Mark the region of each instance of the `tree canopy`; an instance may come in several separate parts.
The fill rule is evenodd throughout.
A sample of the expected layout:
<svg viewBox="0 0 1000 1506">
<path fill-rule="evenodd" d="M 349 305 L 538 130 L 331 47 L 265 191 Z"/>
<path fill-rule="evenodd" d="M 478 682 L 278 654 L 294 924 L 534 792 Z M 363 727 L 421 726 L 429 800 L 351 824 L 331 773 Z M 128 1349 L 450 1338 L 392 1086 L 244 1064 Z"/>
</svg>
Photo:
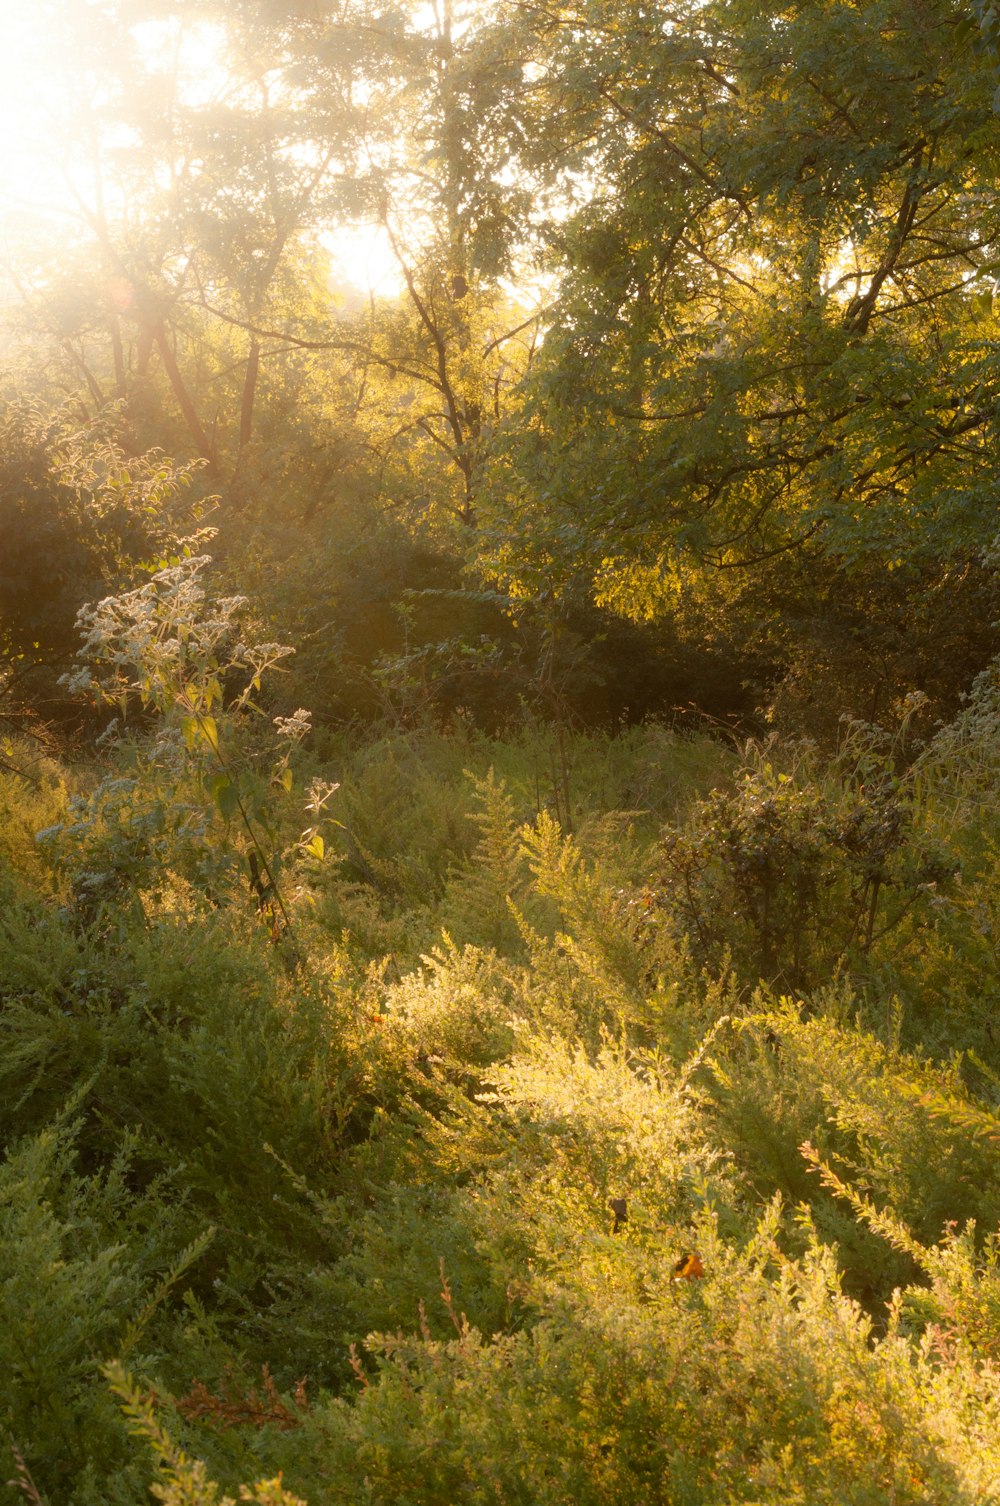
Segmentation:
<svg viewBox="0 0 1000 1506">
<path fill-rule="evenodd" d="M 684 4 L 440 5 L 409 11 L 365 3 L 244 5 L 104 1 L 64 7 L 58 107 L 72 233 L 55 252 L 14 268 L 20 346 L 41 398 L 70 397 L 91 420 L 115 408 L 124 444 L 201 461 L 226 517 L 256 518 L 264 547 L 293 539 L 275 520 L 360 505 L 424 538 L 544 634 L 583 611 L 644 625 L 675 645 L 724 645 L 765 700 L 778 684 L 862 647 L 862 701 L 918 686 L 943 695 L 957 651 L 966 684 L 992 651 L 997 385 L 993 290 L 999 261 L 996 23 L 946 0 L 750 5 L 728 0 Z M 337 256 L 367 254 L 383 258 L 382 282 L 365 292 L 363 266 L 337 285 Z"/>
</svg>

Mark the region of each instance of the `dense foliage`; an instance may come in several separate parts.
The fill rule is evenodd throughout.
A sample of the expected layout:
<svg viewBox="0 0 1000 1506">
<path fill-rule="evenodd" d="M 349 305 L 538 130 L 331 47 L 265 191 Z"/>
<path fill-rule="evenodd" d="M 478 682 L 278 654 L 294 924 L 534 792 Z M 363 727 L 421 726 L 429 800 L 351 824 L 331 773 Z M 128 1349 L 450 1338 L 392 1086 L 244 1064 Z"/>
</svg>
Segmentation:
<svg viewBox="0 0 1000 1506">
<path fill-rule="evenodd" d="M 253 1480 L 251 1499 L 694 1501 L 985 1501 L 997 1499 L 998 1174 L 994 824 L 979 804 L 996 785 L 997 687 L 987 679 L 965 715 L 898 776 L 891 742 L 858 727 L 834 767 L 775 745 L 738 754 L 709 739 L 650 726 L 617 736 L 530 732 L 498 742 L 468 728 L 332 740 L 282 760 L 267 792 L 268 740 L 239 731 L 222 705 L 199 721 L 168 708 L 157 746 L 123 744 L 96 790 L 46 762 L 4 783 L 3 1038 L 3 1418 L 8 1476 L 42 1500 L 139 1502 L 152 1477 L 163 1500 L 211 1503 Z M 260 842 L 274 883 L 265 890 L 251 857 Z M 674 1267 L 692 1253 L 704 1274 L 681 1280 Z M 310 827 L 295 822 L 308 790 Z"/>
<path fill-rule="evenodd" d="M 49 68 L 64 68 L 59 104 L 79 227 L 16 282 L 21 310 L 11 333 L 21 386 L 109 421 L 124 449 L 201 460 L 205 491 L 219 494 L 220 550 L 343 684 L 336 710 L 371 715 L 375 682 L 395 665 L 444 681 L 443 704 L 455 706 L 454 667 L 487 716 L 497 669 L 521 679 L 524 696 L 550 714 L 617 680 L 636 648 L 649 666 L 606 710 L 637 715 L 693 700 L 716 716 L 755 708 L 829 738 L 840 712 L 883 719 L 915 687 L 953 715 L 959 694 L 996 651 L 994 282 L 999 250 L 996 19 L 957 3 L 570 5 L 386 10 L 363 0 L 337 6 L 62 3 Z M 337 270 L 346 246 L 392 267 L 368 299 Z M 377 607 L 372 637 L 358 633 L 353 581 Z"/>
<path fill-rule="evenodd" d="M 996 280 L 1000 259 L 1000 22 L 993 7 L 950 0 L 696 0 L 384 7 L 376 0 L 38 0 L 50 126 L 73 209 L 9 252 L 0 407 L 0 1498 L 46 1506 L 177 1506 L 506 1503 L 549 1506 L 1000 1504 L 1000 900 Z M 367 289 L 344 269 L 360 230 L 391 269 Z"/>
</svg>

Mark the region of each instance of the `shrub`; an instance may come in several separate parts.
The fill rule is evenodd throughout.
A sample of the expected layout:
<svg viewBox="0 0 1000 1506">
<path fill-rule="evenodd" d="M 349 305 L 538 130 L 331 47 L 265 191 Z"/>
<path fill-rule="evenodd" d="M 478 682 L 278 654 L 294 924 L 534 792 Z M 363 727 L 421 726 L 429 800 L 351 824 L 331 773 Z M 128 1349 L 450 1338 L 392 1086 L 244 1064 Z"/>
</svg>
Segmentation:
<svg viewBox="0 0 1000 1506">
<path fill-rule="evenodd" d="M 0 575 L 0 693 L 8 678 L 15 703 L 43 692 L 51 696 L 54 678 L 50 668 L 68 663 L 76 641 L 76 616 L 85 601 L 131 582 L 137 571 L 176 551 L 179 537 L 196 529 L 200 511 L 195 489 L 196 467 L 173 464 L 160 450 L 141 455 L 125 454 L 106 418 L 82 430 L 64 412 L 48 418 L 26 403 L 9 402 L 0 407 L 0 534 L 5 542 Z"/>
<path fill-rule="evenodd" d="M 915 910 L 926 909 L 955 876 L 956 860 L 914 821 L 912 778 L 900 778 L 878 746 L 865 738 L 859 747 L 850 745 L 825 777 L 814 771 L 808 755 L 788 774 L 763 757 L 749 764 L 732 792 L 717 792 L 702 803 L 689 827 L 670 830 L 663 841 L 660 903 L 674 914 L 698 958 L 718 972 L 728 959 L 750 985 L 761 979 L 790 990 L 808 991 L 845 968 L 862 969 L 877 947 Z"/>
</svg>

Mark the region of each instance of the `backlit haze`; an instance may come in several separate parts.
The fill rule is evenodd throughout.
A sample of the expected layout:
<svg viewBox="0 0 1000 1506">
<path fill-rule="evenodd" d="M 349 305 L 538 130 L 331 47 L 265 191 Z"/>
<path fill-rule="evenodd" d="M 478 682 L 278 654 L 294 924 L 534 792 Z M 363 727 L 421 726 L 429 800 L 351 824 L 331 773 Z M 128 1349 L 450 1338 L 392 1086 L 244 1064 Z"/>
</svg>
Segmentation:
<svg viewBox="0 0 1000 1506">
<path fill-rule="evenodd" d="M 92 185 L 80 161 L 79 144 L 67 131 L 65 55 L 51 9 L 15 0 L 0 1 L 0 261 L 25 268 L 55 240 L 62 242 L 81 221 L 77 193 L 88 199 Z M 398 266 L 383 231 L 376 225 L 336 226 L 320 236 L 331 258 L 332 281 L 365 291 L 391 293 L 399 287 Z M 202 47 L 183 79 L 187 98 L 208 99 L 225 91 L 227 79 L 210 48 Z M 159 28 L 147 27 L 137 39 L 151 60 L 165 43 Z M 87 97 L 79 101 L 86 114 Z"/>
</svg>

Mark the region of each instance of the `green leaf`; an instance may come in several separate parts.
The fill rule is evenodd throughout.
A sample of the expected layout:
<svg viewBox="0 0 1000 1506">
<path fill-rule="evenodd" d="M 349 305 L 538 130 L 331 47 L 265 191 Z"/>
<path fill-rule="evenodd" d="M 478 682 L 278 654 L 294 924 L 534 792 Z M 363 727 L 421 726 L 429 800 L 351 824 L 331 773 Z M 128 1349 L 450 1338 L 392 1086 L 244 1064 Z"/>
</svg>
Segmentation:
<svg viewBox="0 0 1000 1506">
<path fill-rule="evenodd" d="M 195 715 L 182 718 L 181 726 L 186 746 L 192 751 L 200 745 L 206 746 L 213 752 L 218 753 L 219 749 L 218 729 L 214 718 L 210 716 Z"/>
<path fill-rule="evenodd" d="M 219 773 L 207 781 L 209 792 L 214 803 L 224 821 L 228 822 L 237 811 L 239 804 L 239 789 L 228 775 Z"/>
</svg>

